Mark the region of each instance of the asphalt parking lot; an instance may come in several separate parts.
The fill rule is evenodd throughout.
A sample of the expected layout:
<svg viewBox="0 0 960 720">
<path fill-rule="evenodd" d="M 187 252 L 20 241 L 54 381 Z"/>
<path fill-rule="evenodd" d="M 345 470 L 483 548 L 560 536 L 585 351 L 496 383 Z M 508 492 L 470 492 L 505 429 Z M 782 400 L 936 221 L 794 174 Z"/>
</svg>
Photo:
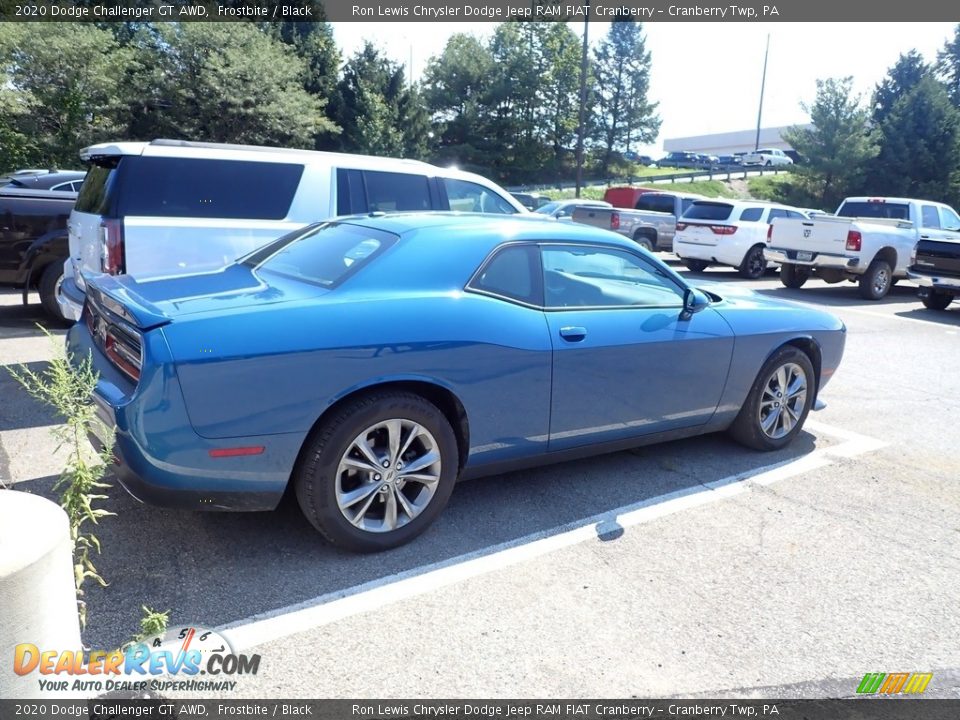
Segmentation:
<svg viewBox="0 0 960 720">
<path fill-rule="evenodd" d="M 110 587 L 89 589 L 89 624 L 84 641 L 94 648 L 117 646 L 135 633 L 141 604 L 172 611 L 172 624 L 224 628 L 235 649 L 262 655 L 259 674 L 238 679 L 240 697 L 815 697 L 852 695 L 866 672 L 934 672 L 927 696 L 960 697 L 960 503 L 957 417 L 960 409 L 960 303 L 942 314 L 925 310 L 905 282 L 879 303 L 860 300 L 854 285 L 811 282 L 801 290 L 785 290 L 773 274 L 759 281 L 742 281 L 733 270 L 711 269 L 697 279 L 748 285 L 763 293 L 829 308 L 849 327 L 845 358 L 799 442 L 779 453 L 758 454 L 715 435 L 461 484 L 438 522 L 417 542 L 373 557 L 348 555 L 329 548 L 288 501 L 275 512 L 244 515 L 186 513 L 141 506 L 115 486 L 99 534 L 104 550 L 97 564 Z M 48 430 L 57 420 L 28 397 L 0 369 L 0 480 L 49 497 L 59 464 Z M 0 362 L 41 368 L 53 349 L 33 323 L 42 319 L 39 306 L 20 307 L 18 293 L 0 292 Z"/>
</svg>

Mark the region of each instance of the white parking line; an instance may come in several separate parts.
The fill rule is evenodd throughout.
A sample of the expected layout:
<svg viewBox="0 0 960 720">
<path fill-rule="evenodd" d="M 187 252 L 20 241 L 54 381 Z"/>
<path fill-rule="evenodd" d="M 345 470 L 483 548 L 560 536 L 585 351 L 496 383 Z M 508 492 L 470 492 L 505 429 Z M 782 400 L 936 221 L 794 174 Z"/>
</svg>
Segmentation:
<svg viewBox="0 0 960 720">
<path fill-rule="evenodd" d="M 560 550 L 618 530 L 636 526 L 672 514 L 749 492 L 757 485 L 767 485 L 829 465 L 839 458 L 847 458 L 876 450 L 885 444 L 879 440 L 818 422 L 807 421 L 806 428 L 844 440 L 840 445 L 819 449 L 800 458 L 759 468 L 691 488 L 662 495 L 551 529 L 538 532 L 501 544 L 352 587 L 328 593 L 308 601 L 258 615 L 221 627 L 236 651 L 279 639 L 420 595 Z"/>
</svg>

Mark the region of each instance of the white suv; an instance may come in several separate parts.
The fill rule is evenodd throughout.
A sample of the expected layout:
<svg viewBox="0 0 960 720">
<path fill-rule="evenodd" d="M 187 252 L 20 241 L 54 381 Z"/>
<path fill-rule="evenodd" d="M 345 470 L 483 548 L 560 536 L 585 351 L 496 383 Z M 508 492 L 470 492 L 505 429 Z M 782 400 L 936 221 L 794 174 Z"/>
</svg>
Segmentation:
<svg viewBox="0 0 960 720">
<path fill-rule="evenodd" d="M 797 208 L 758 201 L 726 200 L 700 200 L 693 203 L 677 222 L 673 246 L 674 252 L 690 270 L 700 272 L 712 263 L 736 267 L 742 277 L 753 279 L 761 277 L 767 268 L 764 252 L 771 221 L 779 217 L 806 219 L 807 215 Z"/>
<path fill-rule="evenodd" d="M 56 295 L 63 317 L 79 320 L 85 298 L 86 279 L 99 274 L 130 274 L 141 280 L 197 273 L 217 269 L 288 232 L 334 216 L 381 211 L 452 210 L 507 214 L 527 212 L 522 205 L 496 184 L 477 175 L 417 161 L 311 151 L 165 140 L 99 144 L 80 151 L 81 158 L 91 166 L 68 222 L 70 255 L 64 266 L 64 279 Z"/>
<path fill-rule="evenodd" d="M 742 165 L 756 165 L 767 166 L 792 165 L 794 160 L 781 150 L 773 148 L 763 148 L 744 155 L 741 162 Z"/>
</svg>

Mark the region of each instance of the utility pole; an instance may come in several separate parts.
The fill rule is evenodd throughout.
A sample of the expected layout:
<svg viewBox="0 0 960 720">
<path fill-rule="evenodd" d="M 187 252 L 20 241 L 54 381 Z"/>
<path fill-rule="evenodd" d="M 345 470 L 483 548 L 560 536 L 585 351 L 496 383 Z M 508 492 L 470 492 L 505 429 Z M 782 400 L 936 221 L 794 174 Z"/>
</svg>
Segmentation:
<svg viewBox="0 0 960 720">
<path fill-rule="evenodd" d="M 575 198 L 581 198 L 585 125 L 585 109 L 587 98 L 588 43 L 588 27 L 590 11 L 590 0 L 586 0 L 587 11 L 585 17 L 584 24 L 580 78 L 580 96 L 579 119 L 576 155 L 576 181 Z"/>
<path fill-rule="evenodd" d="M 755 143 L 755 151 L 759 149 L 760 132 L 763 102 L 765 87 L 765 83 L 767 68 L 767 63 L 769 51 L 770 38 L 770 34 L 768 33 L 767 37 L 762 79 L 756 132 Z"/>
</svg>

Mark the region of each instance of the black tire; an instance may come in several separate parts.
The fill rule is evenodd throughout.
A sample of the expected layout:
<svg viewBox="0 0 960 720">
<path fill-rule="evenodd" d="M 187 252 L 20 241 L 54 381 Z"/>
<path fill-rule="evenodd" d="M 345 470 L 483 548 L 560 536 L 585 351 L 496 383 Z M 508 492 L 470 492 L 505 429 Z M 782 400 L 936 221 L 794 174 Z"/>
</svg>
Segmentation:
<svg viewBox="0 0 960 720">
<path fill-rule="evenodd" d="M 921 298 L 923 305 L 929 309 L 941 311 L 946 310 L 953 300 L 953 296 L 947 293 L 941 291 L 931 290 L 926 296 Z"/>
<path fill-rule="evenodd" d="M 41 274 L 38 287 L 41 304 L 46 314 L 58 324 L 72 324 L 61 313 L 56 297 L 56 293 L 63 276 L 63 262 L 55 261 L 45 266 Z"/>
<path fill-rule="evenodd" d="M 649 252 L 654 252 L 654 241 L 648 236 L 644 234 L 639 233 L 634 236 L 633 240 L 639 245 Z"/>
<path fill-rule="evenodd" d="M 886 260 L 875 259 L 859 279 L 859 293 L 862 298 L 875 301 L 884 298 L 892 286 L 892 268 Z"/>
<path fill-rule="evenodd" d="M 311 524 L 331 543 L 344 549 L 357 552 L 378 552 L 402 545 L 422 533 L 439 515 L 448 501 L 459 473 L 459 456 L 456 436 L 442 412 L 424 398 L 411 393 L 395 391 L 370 395 L 346 404 L 329 417 L 306 442 L 294 473 L 296 496 L 302 511 Z M 366 431 L 393 419 L 414 423 L 427 432 L 436 445 L 440 466 L 435 488 L 422 510 L 392 530 L 363 529 L 352 524 L 340 508 L 337 501 L 338 470 L 357 439 Z M 369 474 L 363 479 L 364 470 L 348 470 L 343 473 L 344 483 L 354 483 L 353 490 L 372 482 L 375 476 L 381 492 L 371 492 L 363 497 L 372 499 L 367 505 L 370 509 L 359 513 L 373 512 L 373 518 L 385 522 L 389 498 L 404 494 L 407 503 L 415 503 L 418 497 L 403 493 L 403 486 L 383 488 L 392 481 L 394 469 L 389 462 L 383 476 Z M 428 490 L 429 485 L 415 481 L 409 481 L 415 493 Z M 397 519 L 401 520 L 402 506 L 399 500 L 393 499 Z M 366 437 L 378 442 L 377 430 Z M 400 457 L 408 457 L 414 450 L 413 445 Z M 383 462 L 387 456 L 378 454 Z"/>
<path fill-rule="evenodd" d="M 797 289 L 803 286 L 810 277 L 810 272 L 803 266 L 785 263 L 781 266 L 780 273 L 780 280 L 783 285 L 788 288 Z"/>
<path fill-rule="evenodd" d="M 762 367 L 737 417 L 729 429 L 729 433 L 737 442 L 754 449 L 764 451 L 778 450 L 789 444 L 801 430 L 815 398 L 816 379 L 811 361 L 803 351 L 793 346 L 784 346 L 772 355 Z M 774 375 L 781 368 L 797 368 L 803 372 L 806 391 L 803 400 L 802 408 L 795 418 L 793 412 L 788 415 L 795 423 L 790 430 L 780 437 L 775 437 L 764 431 L 762 424 L 773 413 L 773 407 L 767 408 L 766 414 L 762 414 L 761 404 L 768 385 L 774 381 Z M 772 429 L 776 432 L 782 410 L 773 419 Z M 772 395 L 768 395 L 772 401 L 777 399 Z"/>
<path fill-rule="evenodd" d="M 740 276 L 747 279 L 757 279 L 763 276 L 766 271 L 767 264 L 764 255 L 764 246 L 759 244 L 750 248 L 745 255 L 738 269 Z"/>
<path fill-rule="evenodd" d="M 702 272 L 709 266 L 709 262 L 707 261 L 696 259 L 683 259 L 684 265 L 690 270 L 694 272 Z"/>
</svg>

